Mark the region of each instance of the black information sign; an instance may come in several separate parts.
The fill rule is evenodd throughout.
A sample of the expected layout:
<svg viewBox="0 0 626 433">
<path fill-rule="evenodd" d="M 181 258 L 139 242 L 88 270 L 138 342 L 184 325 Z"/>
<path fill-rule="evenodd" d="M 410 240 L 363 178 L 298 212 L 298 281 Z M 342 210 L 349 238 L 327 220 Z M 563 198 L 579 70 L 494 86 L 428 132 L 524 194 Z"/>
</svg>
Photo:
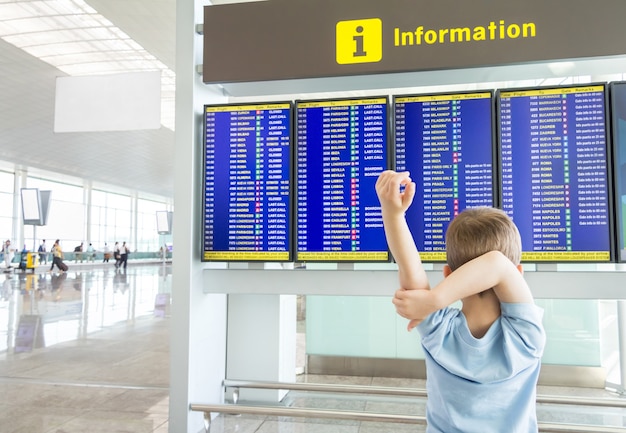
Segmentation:
<svg viewBox="0 0 626 433">
<path fill-rule="evenodd" d="M 380 97 L 367 99 L 300 102 L 296 104 L 297 172 L 297 238 L 296 260 L 301 261 L 352 262 L 361 261 L 389 261 L 389 254 L 383 227 L 380 205 L 375 192 L 375 183 L 381 172 L 389 168 L 388 147 L 388 98 Z"/>
<path fill-rule="evenodd" d="M 291 261 L 291 130 L 291 103 L 205 106 L 205 147 L 203 246 L 202 257 L 204 261 Z"/>
<path fill-rule="evenodd" d="M 605 262 L 611 260 L 612 239 L 610 199 L 611 193 L 608 187 L 609 157 L 607 150 L 606 104 L 604 85 L 579 86 L 505 91 L 499 93 L 499 123 L 502 194 L 502 206 L 519 228 L 523 245 L 522 259 L 526 261 L 578 261 Z"/>
<path fill-rule="evenodd" d="M 485 92 L 394 97 L 396 171 L 409 171 L 417 186 L 417 192 L 413 204 L 407 212 L 406 218 L 423 261 L 446 261 L 445 234 L 450 221 L 465 208 L 494 205 L 494 170 L 495 152 L 493 128 L 493 92 Z"/>
</svg>

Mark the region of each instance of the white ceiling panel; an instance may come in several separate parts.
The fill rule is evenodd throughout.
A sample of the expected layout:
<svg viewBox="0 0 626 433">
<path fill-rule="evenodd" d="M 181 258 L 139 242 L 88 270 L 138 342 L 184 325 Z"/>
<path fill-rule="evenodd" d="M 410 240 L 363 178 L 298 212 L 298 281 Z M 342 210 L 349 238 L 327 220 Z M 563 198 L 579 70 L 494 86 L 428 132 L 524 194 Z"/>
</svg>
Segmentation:
<svg viewBox="0 0 626 433">
<path fill-rule="evenodd" d="M 157 195 L 173 198 L 173 186 L 174 132 L 162 125 L 161 129 L 121 132 L 54 133 L 55 85 L 57 77 L 68 76 L 59 70 L 0 39 L 0 159 L 35 169 L 56 172 Z M 175 62 L 175 0 L 89 0 L 88 4 L 127 34 L 173 71 Z"/>
</svg>

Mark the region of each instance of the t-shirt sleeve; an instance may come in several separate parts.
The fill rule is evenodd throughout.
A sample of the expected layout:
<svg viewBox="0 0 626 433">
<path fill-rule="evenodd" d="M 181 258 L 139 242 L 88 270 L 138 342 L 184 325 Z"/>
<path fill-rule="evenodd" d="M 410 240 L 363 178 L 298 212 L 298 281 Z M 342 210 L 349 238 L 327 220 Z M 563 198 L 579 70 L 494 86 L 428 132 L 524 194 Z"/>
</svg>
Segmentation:
<svg viewBox="0 0 626 433">
<path fill-rule="evenodd" d="M 502 326 L 504 334 L 510 337 L 518 340 L 516 345 L 518 350 L 525 351 L 528 356 L 539 358 L 542 356 L 545 345 L 546 335 L 542 324 L 543 310 L 534 304 L 530 303 L 501 303 Z"/>
<path fill-rule="evenodd" d="M 450 330 L 454 318 L 457 317 L 460 311 L 455 308 L 447 307 L 431 314 L 418 325 L 417 329 L 421 337 L 422 345 L 434 356 L 442 346 L 444 341 Z"/>
</svg>

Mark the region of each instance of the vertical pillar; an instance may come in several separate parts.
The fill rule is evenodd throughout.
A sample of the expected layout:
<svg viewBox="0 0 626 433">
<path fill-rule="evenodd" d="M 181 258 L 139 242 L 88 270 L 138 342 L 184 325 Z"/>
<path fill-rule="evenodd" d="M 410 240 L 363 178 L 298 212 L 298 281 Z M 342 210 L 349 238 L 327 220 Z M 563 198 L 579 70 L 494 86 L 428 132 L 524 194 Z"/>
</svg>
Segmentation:
<svg viewBox="0 0 626 433">
<path fill-rule="evenodd" d="M 202 286 L 202 271 L 205 266 L 200 261 L 200 224 L 198 217 L 200 213 L 202 176 L 197 162 L 202 160 L 199 142 L 202 136 L 201 115 L 205 103 L 223 102 L 224 98 L 216 87 L 203 85 L 196 71 L 196 65 L 202 63 L 202 37 L 195 32 L 196 23 L 203 23 L 203 5 L 199 0 L 176 1 L 176 116 L 174 164 L 174 205 L 176 216 L 173 221 L 173 241 L 175 256 L 173 261 L 171 322 L 170 333 L 170 407 L 169 432 L 174 433 L 197 433 L 204 428 L 203 414 L 188 410 L 191 402 L 219 403 L 223 401 L 222 381 L 225 377 L 226 331 L 226 296 L 221 294 L 204 294 Z"/>
<path fill-rule="evenodd" d="M 89 299 L 90 299 L 88 286 L 86 284 L 84 273 L 81 277 L 81 287 L 84 287 L 81 291 L 81 298 L 82 304 L 77 337 L 79 341 L 87 338 L 89 326 Z M 35 293 L 32 290 L 31 293 Z M 43 328 L 43 323 L 41 325 Z"/>
<path fill-rule="evenodd" d="M 131 249 L 138 250 L 138 196 L 136 192 L 133 192 L 131 199 L 131 231 L 129 239 Z"/>
<path fill-rule="evenodd" d="M 83 187 L 83 195 L 84 211 L 85 223 L 84 238 L 86 242 L 85 251 L 87 247 L 92 241 L 92 190 L 93 190 L 91 181 L 85 181 Z"/>
<path fill-rule="evenodd" d="M 22 215 L 21 198 L 20 194 L 21 188 L 27 187 L 27 172 L 20 169 L 16 169 L 14 175 L 13 202 L 12 229 L 11 242 L 16 242 L 11 248 L 17 250 L 17 255 L 21 251 L 25 240 L 25 228 L 23 222 Z"/>
<path fill-rule="evenodd" d="M 245 295 L 229 295 L 228 310 L 228 332 L 227 375 L 228 379 L 237 380 L 296 382 L 296 295 L 255 295 L 247 294 Z M 278 402 L 287 394 L 285 390 L 242 389 L 239 393 L 239 401 L 253 401 Z"/>
<path fill-rule="evenodd" d="M 618 311 L 617 309 L 618 322 L 619 356 L 620 378 L 620 390 L 622 393 L 626 393 L 626 300 L 618 300 L 617 303 Z"/>
</svg>

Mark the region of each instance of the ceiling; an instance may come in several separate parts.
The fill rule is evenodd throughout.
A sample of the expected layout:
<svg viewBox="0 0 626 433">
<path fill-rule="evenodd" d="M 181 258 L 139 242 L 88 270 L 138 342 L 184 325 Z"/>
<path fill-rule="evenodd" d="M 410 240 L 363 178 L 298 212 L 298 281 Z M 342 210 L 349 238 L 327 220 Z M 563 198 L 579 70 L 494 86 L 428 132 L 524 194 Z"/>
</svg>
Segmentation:
<svg viewBox="0 0 626 433">
<path fill-rule="evenodd" d="M 173 199 L 175 140 L 174 131 L 163 126 L 159 129 L 122 132 L 54 133 L 55 84 L 57 77 L 66 76 L 64 72 L 32 56 L 0 39 L 0 160 L 28 169 L 30 174 L 49 171 L 92 181 L 95 188 L 101 183 L 118 186 L 125 191 L 136 191 Z M 447 85 L 488 82 L 506 80 L 508 85 L 517 85 L 510 80 L 534 79 L 580 75 L 588 75 L 601 80 L 601 74 L 626 72 L 626 59 L 621 56 L 616 58 L 579 60 L 575 62 L 550 63 L 504 67 L 476 68 L 460 74 L 456 71 L 442 71 L 326 79 L 291 80 L 277 82 L 224 84 L 224 90 L 234 98 L 243 100 L 261 95 L 296 94 L 295 97 L 307 97 L 299 92 L 304 88 L 309 92 L 338 92 L 348 93 L 369 88 L 407 88 L 419 83 L 423 86 Z M 84 0 L 93 8 L 110 21 L 175 73 L 176 0 Z M 212 4 L 236 3 L 243 0 L 210 0 Z"/>
<path fill-rule="evenodd" d="M 67 76 L 61 71 L 0 39 L 0 159 L 27 168 L 34 176 L 39 171 L 49 171 L 91 180 L 96 187 L 99 183 L 111 184 L 133 191 L 138 191 L 171 199 L 174 194 L 173 181 L 175 140 L 173 131 L 163 126 L 159 129 L 120 132 L 54 133 L 55 82 L 57 77 Z M 85 0 L 90 5 L 172 70 L 175 71 L 175 58 L 176 0 Z"/>
</svg>

